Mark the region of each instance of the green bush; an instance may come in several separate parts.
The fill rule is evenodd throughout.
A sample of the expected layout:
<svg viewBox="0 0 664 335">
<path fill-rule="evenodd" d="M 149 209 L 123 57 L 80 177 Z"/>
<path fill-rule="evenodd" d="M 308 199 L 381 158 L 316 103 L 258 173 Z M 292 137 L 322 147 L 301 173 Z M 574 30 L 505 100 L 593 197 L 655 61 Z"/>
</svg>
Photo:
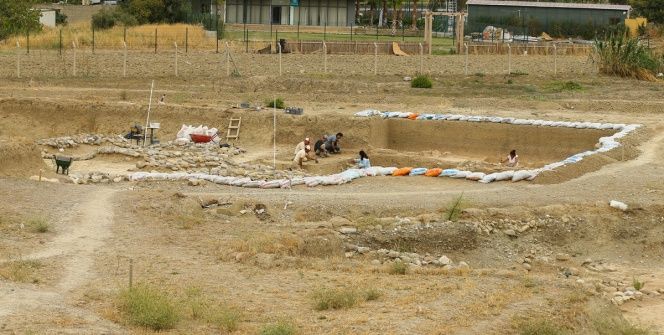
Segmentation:
<svg viewBox="0 0 664 335">
<path fill-rule="evenodd" d="M 275 323 L 264 326 L 261 330 L 259 334 L 262 335 L 291 335 L 295 334 L 295 327 L 291 324 L 287 322 L 281 321 L 276 323 Z"/>
<path fill-rule="evenodd" d="M 173 328 L 180 319 L 179 313 L 168 296 L 160 290 L 144 284 L 140 284 L 130 289 L 125 290 L 120 293 L 120 299 L 119 307 L 129 324 L 146 327 L 156 331 Z"/>
<path fill-rule="evenodd" d="M 95 13 L 92 17 L 92 28 L 99 30 L 109 29 L 117 25 L 122 24 L 126 26 L 133 26 L 138 24 L 138 23 L 135 17 L 123 11 L 116 8 L 102 8 L 99 12 Z"/>
<path fill-rule="evenodd" d="M 411 82 L 411 87 L 414 88 L 431 88 L 432 86 L 432 82 L 430 78 L 428 76 L 424 75 L 418 75 L 418 76 L 414 78 Z"/>
<path fill-rule="evenodd" d="M 237 330 L 240 322 L 241 317 L 241 313 L 237 309 L 224 307 L 216 307 L 218 308 L 213 308 L 208 311 L 207 321 L 213 324 L 223 331 L 228 332 L 233 332 Z"/>
<path fill-rule="evenodd" d="M 379 299 L 382 294 L 379 290 L 371 288 L 371 289 L 366 290 L 364 294 L 364 297 L 366 301 L 373 301 Z"/>
<path fill-rule="evenodd" d="M 285 104 L 283 99 L 281 98 L 276 98 L 276 100 L 267 100 L 266 102 L 266 106 L 269 108 L 274 108 L 283 109 L 285 108 Z"/>
<path fill-rule="evenodd" d="M 645 45 L 641 44 L 638 39 L 625 37 L 623 34 L 612 34 L 605 39 L 596 41 L 596 46 L 595 51 L 592 56 L 593 61 L 599 65 L 599 71 L 604 74 L 625 77 L 629 77 L 644 80 L 655 80 L 655 76 L 657 72 L 662 66 L 663 59 L 657 56 Z"/>
<path fill-rule="evenodd" d="M 456 221 L 460 215 L 462 210 L 463 202 L 463 193 L 453 201 L 449 203 L 445 212 L 445 219 L 449 221 Z"/>
<path fill-rule="evenodd" d="M 34 232 L 41 233 L 45 233 L 49 231 L 50 230 L 50 226 L 46 219 L 42 218 L 33 218 L 28 221 L 28 225 Z"/>
<path fill-rule="evenodd" d="M 389 273 L 395 275 L 405 275 L 407 272 L 407 265 L 401 261 L 396 261 L 390 266 L 389 271 Z"/>
<path fill-rule="evenodd" d="M 560 81 L 557 81 L 553 82 L 548 85 L 550 90 L 554 92 L 573 91 L 579 91 L 583 89 L 583 87 L 578 83 L 574 81 L 568 81 L 564 82 Z"/>
<path fill-rule="evenodd" d="M 358 302 L 358 295 L 356 291 L 351 289 L 319 289 L 313 293 L 314 309 L 319 311 L 331 309 L 343 309 L 352 307 Z"/>
<path fill-rule="evenodd" d="M 561 335 L 566 333 L 562 328 L 554 324 L 547 320 L 535 319 L 537 320 L 532 320 L 526 321 L 522 323 L 518 326 L 518 333 L 521 335 Z"/>
</svg>

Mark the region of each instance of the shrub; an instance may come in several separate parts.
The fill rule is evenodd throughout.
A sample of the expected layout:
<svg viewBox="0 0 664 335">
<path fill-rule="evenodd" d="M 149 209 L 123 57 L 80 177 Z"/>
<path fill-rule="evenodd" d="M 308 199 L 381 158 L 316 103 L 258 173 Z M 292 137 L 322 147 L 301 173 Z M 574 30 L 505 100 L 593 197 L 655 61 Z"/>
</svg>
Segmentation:
<svg viewBox="0 0 664 335">
<path fill-rule="evenodd" d="M 518 333 L 521 335 L 556 335 L 567 334 L 560 326 L 554 324 L 547 320 L 535 319 L 537 320 L 532 320 L 526 321 L 522 323 L 518 326 Z"/>
<path fill-rule="evenodd" d="M 379 290 L 371 288 L 371 289 L 366 290 L 364 294 L 364 297 L 366 301 L 373 301 L 379 299 L 382 294 Z"/>
<path fill-rule="evenodd" d="M 213 324 L 221 330 L 228 332 L 232 332 L 237 331 L 241 316 L 241 313 L 237 309 L 225 307 L 219 307 L 210 309 L 206 318 L 208 322 Z"/>
<path fill-rule="evenodd" d="M 46 219 L 42 218 L 33 218 L 28 221 L 28 226 L 31 227 L 34 232 L 41 233 L 45 233 L 49 231 L 50 230 L 50 226 Z"/>
<path fill-rule="evenodd" d="M 389 269 L 389 273 L 395 275 L 405 275 L 407 272 L 407 265 L 404 263 L 400 261 L 397 261 L 393 262 Z"/>
<path fill-rule="evenodd" d="M 599 65 L 599 72 L 609 75 L 635 78 L 641 80 L 655 80 L 655 76 L 657 72 L 662 66 L 662 60 L 655 55 L 647 46 L 640 44 L 639 40 L 635 38 L 624 37 L 621 33 L 608 36 L 605 40 L 600 40 L 595 43 L 596 47 L 592 57 L 593 62 Z"/>
<path fill-rule="evenodd" d="M 635 278 L 633 278 L 633 286 L 635 289 L 640 291 L 645 285 L 645 282 L 643 282 Z"/>
<path fill-rule="evenodd" d="M 295 334 L 295 327 L 290 323 L 283 321 L 281 321 L 276 323 L 265 325 L 261 330 L 259 334 L 262 335 L 290 335 Z"/>
<path fill-rule="evenodd" d="M 564 82 L 557 81 L 553 82 L 549 85 L 550 90 L 554 92 L 573 91 L 579 91 L 583 89 L 583 87 L 578 83 L 574 81 L 568 81 Z"/>
<path fill-rule="evenodd" d="M 281 98 L 276 98 L 276 100 L 267 100 L 266 102 L 266 106 L 269 108 L 285 109 L 285 104 L 283 99 Z"/>
<path fill-rule="evenodd" d="M 432 82 L 430 78 L 428 76 L 424 75 L 418 75 L 418 76 L 414 78 L 411 82 L 411 87 L 414 88 L 431 88 L 432 86 Z"/>
<path fill-rule="evenodd" d="M 135 17 L 123 11 L 116 8 L 101 8 L 103 9 L 96 13 L 92 17 L 92 28 L 100 30 L 109 29 L 117 25 L 122 24 L 126 26 L 133 26 L 138 24 L 138 23 Z"/>
<path fill-rule="evenodd" d="M 463 192 L 459 197 L 449 204 L 445 213 L 445 219 L 449 221 L 456 221 L 458 218 L 461 212 L 462 208 L 463 196 Z"/>
<path fill-rule="evenodd" d="M 180 319 L 180 315 L 168 296 L 164 293 L 155 288 L 144 284 L 140 284 L 130 289 L 125 290 L 120 293 L 120 299 L 119 307 L 128 322 L 134 325 L 146 327 L 156 331 L 173 328 Z"/>
<path fill-rule="evenodd" d="M 351 289 L 320 289 L 315 291 L 312 296 L 315 310 L 319 311 L 331 309 L 343 309 L 352 307 L 356 304 L 358 299 L 356 291 Z"/>
</svg>

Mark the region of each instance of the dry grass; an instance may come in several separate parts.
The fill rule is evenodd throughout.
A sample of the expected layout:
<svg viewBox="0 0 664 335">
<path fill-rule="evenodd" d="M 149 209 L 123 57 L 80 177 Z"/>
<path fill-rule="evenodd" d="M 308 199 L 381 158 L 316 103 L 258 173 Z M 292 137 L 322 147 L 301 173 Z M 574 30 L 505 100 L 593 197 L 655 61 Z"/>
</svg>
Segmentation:
<svg viewBox="0 0 664 335">
<path fill-rule="evenodd" d="M 260 330 L 259 335 L 291 335 L 296 334 L 296 329 L 294 325 L 290 322 L 286 321 L 281 321 L 266 325 Z"/>
<path fill-rule="evenodd" d="M 342 244 L 338 237 L 324 232 L 320 234 L 313 233 L 308 236 L 304 237 L 291 233 L 279 233 L 251 235 L 243 238 L 231 241 L 229 245 L 223 247 L 224 251 L 230 250 L 233 252 L 244 252 L 253 255 L 260 253 L 294 256 L 314 257 L 323 258 L 340 256 L 342 252 Z"/>
<path fill-rule="evenodd" d="M 36 271 L 44 267 L 43 263 L 37 260 L 16 260 L 14 261 L 7 262 L 0 264 L 0 278 L 12 281 L 26 283 L 30 282 L 38 284 L 39 280 L 36 276 Z"/>
<path fill-rule="evenodd" d="M 156 331 L 174 328 L 179 321 L 181 317 L 180 313 L 171 299 L 166 293 L 154 287 L 144 284 L 140 284 L 130 289 L 124 290 L 119 294 L 119 308 L 122 312 L 126 322 L 133 325 L 149 328 Z"/>
<path fill-rule="evenodd" d="M 347 309 L 352 307 L 361 301 L 373 301 L 379 299 L 382 294 L 381 292 L 374 288 L 359 290 L 355 288 L 321 288 L 314 291 L 311 295 L 313 306 L 315 310 L 320 311 L 332 309 Z"/>
<path fill-rule="evenodd" d="M 128 27 L 126 33 L 126 42 L 129 49 L 154 49 L 155 37 L 155 28 L 157 32 L 157 48 L 174 49 L 174 42 L 184 51 L 185 47 L 185 37 L 188 29 L 188 44 L 191 49 L 213 48 L 217 45 L 214 37 L 206 37 L 202 26 L 179 24 L 157 24 Z M 72 43 L 76 43 L 78 48 L 91 47 L 93 43 L 92 30 L 90 23 L 70 24 L 62 29 L 62 40 L 63 48 L 72 49 Z M 109 29 L 95 31 L 94 42 L 96 48 L 106 48 L 119 49 L 123 48 L 124 27 L 118 26 Z M 42 32 L 36 35 L 30 36 L 30 47 L 36 49 L 58 49 L 60 44 L 60 28 L 45 28 Z M 27 44 L 26 36 L 18 36 L 5 43 L 0 44 L 0 49 L 15 49 L 17 41 L 23 49 Z"/>
</svg>

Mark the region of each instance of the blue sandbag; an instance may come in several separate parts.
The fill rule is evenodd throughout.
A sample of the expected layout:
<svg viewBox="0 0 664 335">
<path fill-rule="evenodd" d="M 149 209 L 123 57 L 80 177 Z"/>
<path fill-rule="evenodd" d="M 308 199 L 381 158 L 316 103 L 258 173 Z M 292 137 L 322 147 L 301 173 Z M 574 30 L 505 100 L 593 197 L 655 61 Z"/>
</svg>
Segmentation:
<svg viewBox="0 0 664 335">
<path fill-rule="evenodd" d="M 428 169 L 426 168 L 413 168 L 409 174 L 409 176 L 414 176 L 421 175 L 425 174 Z"/>
</svg>

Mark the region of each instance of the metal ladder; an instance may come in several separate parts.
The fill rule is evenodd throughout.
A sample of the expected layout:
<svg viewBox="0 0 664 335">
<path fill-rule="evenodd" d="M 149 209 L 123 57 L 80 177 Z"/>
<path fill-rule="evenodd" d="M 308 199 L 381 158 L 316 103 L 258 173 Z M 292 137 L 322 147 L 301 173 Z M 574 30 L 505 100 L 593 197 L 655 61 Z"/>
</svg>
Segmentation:
<svg viewBox="0 0 664 335">
<path fill-rule="evenodd" d="M 239 137 L 241 121 L 241 117 L 235 118 L 231 117 L 228 128 L 226 137 L 227 141 L 232 140 L 230 139 L 237 140 Z"/>
</svg>

